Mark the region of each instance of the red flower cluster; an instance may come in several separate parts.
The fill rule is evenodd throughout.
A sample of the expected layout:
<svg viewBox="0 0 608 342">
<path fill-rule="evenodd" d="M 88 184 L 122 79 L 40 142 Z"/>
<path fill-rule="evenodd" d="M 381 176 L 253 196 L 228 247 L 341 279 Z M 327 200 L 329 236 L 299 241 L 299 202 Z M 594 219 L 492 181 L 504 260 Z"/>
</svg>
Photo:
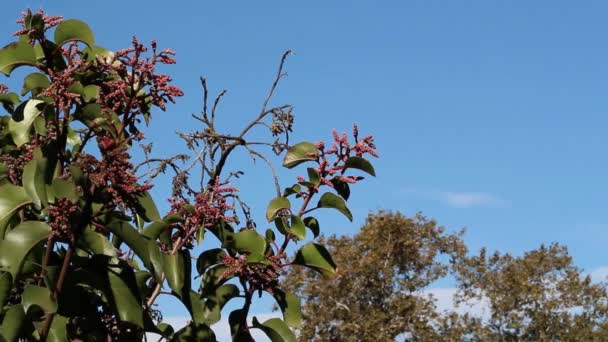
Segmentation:
<svg viewBox="0 0 608 342">
<path fill-rule="evenodd" d="M 326 185 L 335 188 L 335 183 L 340 182 L 348 184 L 352 184 L 362 179 L 362 177 L 350 176 L 344 175 L 346 168 L 346 162 L 351 156 L 363 157 L 368 154 L 374 157 L 379 157 L 375 149 L 374 139 L 372 135 L 368 135 L 359 140 L 358 128 L 355 122 L 353 129 L 354 144 L 349 143 L 346 132 L 339 135 L 337 131 L 333 129 L 333 136 L 334 140 L 330 148 L 326 149 L 325 143 L 321 141 L 315 144 L 318 151 L 312 157 L 316 157 L 319 165 L 315 170 L 319 175 L 320 185 Z M 297 176 L 298 182 L 305 183 L 305 177 Z M 318 185 L 313 190 L 318 191 Z M 298 196 L 307 196 L 303 193 Z M 333 159 L 330 162 L 329 158 Z"/>
<path fill-rule="evenodd" d="M 190 204 L 188 200 L 172 198 L 168 200 L 171 204 L 171 209 L 170 213 L 176 213 L 185 219 L 179 226 L 177 235 L 173 238 L 181 237 L 185 240 L 184 245 L 190 246 L 195 236 L 196 231 L 210 227 L 217 223 L 218 221 L 235 222 L 237 217 L 226 215 L 227 212 L 234 209 L 234 206 L 227 203 L 227 198 L 238 191 L 236 188 L 221 185 L 218 178 L 212 188 L 199 193 L 195 197 L 194 203 Z"/>
<path fill-rule="evenodd" d="M 23 35 L 28 35 L 32 39 L 43 37 L 45 32 L 49 29 L 60 24 L 63 20 L 63 16 L 51 16 L 44 14 L 43 9 L 39 9 L 36 14 L 32 14 L 31 10 L 27 9 L 29 10 L 22 12 L 22 18 L 15 21 L 23 27 L 12 35 L 16 36 Z"/>
<path fill-rule="evenodd" d="M 67 199 L 63 198 L 64 199 L 57 199 L 54 204 L 50 204 L 47 208 L 49 212 L 49 225 L 52 230 L 52 234 L 60 240 L 65 240 L 69 239 L 70 233 L 70 223 L 73 222 L 74 216 L 78 209 L 78 206 Z"/>
<path fill-rule="evenodd" d="M 244 255 L 233 257 L 229 255 L 226 255 L 222 264 L 228 268 L 220 275 L 220 279 L 224 279 L 233 275 L 237 276 L 248 283 L 251 290 L 265 291 L 273 295 L 273 290 L 278 284 L 278 279 L 281 273 L 281 256 L 268 256 L 267 259 L 270 264 L 254 263 L 247 264 L 248 256 Z"/>
<path fill-rule="evenodd" d="M 5 94 L 8 92 L 8 87 L 4 84 L 0 84 L 0 95 Z"/>
<path fill-rule="evenodd" d="M 170 85 L 171 77 L 167 75 L 155 73 L 156 64 L 175 64 L 175 52 L 170 49 L 164 49 L 158 53 L 156 40 L 151 42 L 152 56 L 147 58 L 143 56 L 148 49 L 133 36 L 132 41 L 132 47 L 120 50 L 109 57 L 105 58 L 98 57 L 97 63 L 108 76 L 108 80 L 102 84 L 99 101 L 114 111 L 118 111 L 126 115 L 148 113 L 151 104 L 165 110 L 167 101 L 174 102 L 174 98 L 183 95 L 182 90 L 175 86 Z"/>
<path fill-rule="evenodd" d="M 92 185 L 91 192 L 108 196 L 109 203 L 121 209 L 136 209 L 139 207 L 137 196 L 153 187 L 151 184 L 137 185 L 137 177 L 134 173 L 133 168 L 128 152 L 128 147 L 124 144 L 116 144 L 112 139 L 107 136 L 103 136 L 97 138 L 101 153 L 103 157 L 101 161 L 97 160 L 94 156 L 84 153 L 78 154 L 75 164 L 87 174 L 88 174 Z"/>
</svg>

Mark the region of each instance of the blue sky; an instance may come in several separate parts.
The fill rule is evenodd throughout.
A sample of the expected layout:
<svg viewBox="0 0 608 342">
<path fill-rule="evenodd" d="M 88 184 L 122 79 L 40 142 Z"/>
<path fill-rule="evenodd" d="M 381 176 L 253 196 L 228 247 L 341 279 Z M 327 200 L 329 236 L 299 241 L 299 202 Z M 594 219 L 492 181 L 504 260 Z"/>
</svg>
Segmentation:
<svg viewBox="0 0 608 342">
<path fill-rule="evenodd" d="M 128 46 L 132 34 L 145 41 L 156 38 L 161 46 L 176 49 L 178 65 L 166 69 L 187 94 L 165 113 L 157 113 L 147 136 L 154 141 L 157 153 L 168 155 L 183 150 L 172 132 L 193 128 L 189 114 L 200 110 L 201 97 L 198 76 L 206 75 L 212 94 L 229 89 L 220 111 L 226 127 L 243 121 L 258 112 L 284 49 L 296 51 L 285 67 L 290 76 L 281 84 L 274 104 L 289 103 L 295 105 L 296 129 L 294 140 L 330 139 L 330 129 L 349 130 L 355 120 L 363 133 L 375 133 L 380 157 L 375 163 L 378 176 L 355 187 L 350 205 L 356 217 L 352 224 L 337 214 L 322 215 L 325 232 L 354 234 L 369 210 L 384 208 L 412 214 L 419 210 L 451 229 L 467 227 L 466 241 L 474 252 L 483 246 L 519 254 L 542 243 L 556 241 L 568 245 L 576 263 L 589 272 L 608 264 L 603 257 L 608 236 L 607 192 L 608 156 L 608 47 L 606 43 L 608 3 L 601 1 L 570 2 L 562 1 L 423 1 L 302 1 L 146 2 L 124 1 L 7 1 L 0 15 L 4 43 L 16 28 L 14 21 L 25 7 L 44 7 L 47 12 L 85 20 L 92 26 L 99 44 L 114 49 Z M 237 186 L 249 195 L 259 218 L 272 194 L 271 181 L 259 163 Z M 160 186 L 154 191 L 161 203 L 168 192 Z M 294 174 L 283 172 L 283 184 L 288 185 Z M 238 165 L 252 166 L 242 157 Z"/>
</svg>

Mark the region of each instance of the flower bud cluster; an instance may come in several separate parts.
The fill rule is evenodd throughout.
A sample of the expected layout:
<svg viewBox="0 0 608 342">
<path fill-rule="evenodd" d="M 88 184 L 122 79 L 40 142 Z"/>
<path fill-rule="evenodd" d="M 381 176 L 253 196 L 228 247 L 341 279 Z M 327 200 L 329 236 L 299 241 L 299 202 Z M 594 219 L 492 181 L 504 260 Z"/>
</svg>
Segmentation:
<svg viewBox="0 0 608 342">
<path fill-rule="evenodd" d="M 55 203 L 50 204 L 47 208 L 49 215 L 49 225 L 52 230 L 52 234 L 60 240 L 65 241 L 69 239 L 70 233 L 70 227 L 74 219 L 79 208 L 78 208 L 77 204 L 73 203 L 66 198 L 56 199 Z"/>
<path fill-rule="evenodd" d="M 281 261 L 283 256 L 275 255 L 266 257 L 267 263 L 247 263 L 248 255 L 242 255 L 235 257 L 226 254 L 222 264 L 228 268 L 220 275 L 220 279 L 224 279 L 232 276 L 236 276 L 245 281 L 249 284 L 249 289 L 259 291 L 265 291 L 273 295 L 273 289 L 278 286 L 278 280 L 282 270 Z"/>
<path fill-rule="evenodd" d="M 172 198 L 168 200 L 171 204 L 171 212 L 179 215 L 185 220 L 177 225 L 178 231 L 174 238 L 180 237 L 185 240 L 184 245 L 191 247 L 197 230 L 208 228 L 214 225 L 219 221 L 223 221 L 231 223 L 236 221 L 236 216 L 232 215 L 227 215 L 227 212 L 234 210 L 234 206 L 228 203 L 227 199 L 236 193 L 238 189 L 228 186 L 222 186 L 217 178 L 214 185 L 211 188 L 196 194 L 193 205 L 187 199 L 179 198 Z"/>
</svg>

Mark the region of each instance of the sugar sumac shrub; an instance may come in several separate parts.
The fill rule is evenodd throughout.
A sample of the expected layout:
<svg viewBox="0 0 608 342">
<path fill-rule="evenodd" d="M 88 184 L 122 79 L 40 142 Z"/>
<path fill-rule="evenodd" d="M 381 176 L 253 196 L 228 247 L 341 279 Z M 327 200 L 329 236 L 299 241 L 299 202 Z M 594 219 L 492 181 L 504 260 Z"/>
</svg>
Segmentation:
<svg viewBox="0 0 608 342">
<path fill-rule="evenodd" d="M 216 109 L 223 92 L 208 106 L 207 82 L 202 78 L 203 110 L 192 118 L 201 124 L 201 130 L 181 134 L 188 153 L 165 158 L 152 157 L 151 145 L 145 145 L 143 131 L 155 107 L 166 111 L 168 103 L 183 95 L 182 90 L 171 83 L 171 77 L 157 72 L 158 65 L 175 63 L 173 50 L 158 48 L 155 40 L 146 45 L 133 37 L 130 47 L 113 52 L 97 46 L 91 29 L 82 21 L 26 11 L 20 20 L 14 41 L 0 50 L 0 72 L 9 78 L 16 67 L 29 71 L 17 93 L 0 83 L 0 102 L 7 114 L 0 117 L 0 340 L 71 341 L 143 340 L 146 333 L 156 333 L 168 340 L 216 340 L 210 327 L 226 314 L 234 341 L 252 340 L 250 329 L 261 329 L 274 341 L 295 341 L 291 328 L 301 326 L 300 298 L 279 288 L 279 278 L 285 267 L 308 267 L 328 278 L 336 277 L 336 265 L 323 245 L 313 242 L 321 228 L 312 214 L 319 208 L 332 208 L 353 220 L 346 203 L 352 184 L 375 172 L 367 157 L 377 155 L 371 135 L 360 138 L 356 125 L 351 139 L 335 132 L 333 143 L 288 143 L 294 120 L 291 105 L 268 106 L 283 73 L 283 65 L 289 52 L 284 54 L 268 95 L 259 113 L 234 134 L 216 131 Z M 239 147 L 245 149 L 253 158 L 267 163 L 276 188 L 276 196 L 270 200 L 264 214 L 274 228 L 258 233 L 249 208 L 230 181 L 244 173 L 226 168 L 230 154 Z M 155 302 L 160 294 L 178 297 L 191 315 L 191 323 L 177 332 L 162 320 L 162 310 Z M 283 319 L 274 318 L 264 322 L 247 320 L 254 294 L 265 292 L 273 295 L 283 312 Z M 149 192 L 159 173 L 173 172 L 168 212 L 161 216 Z M 264 153 L 284 154 L 283 167 L 308 167 L 293 185 L 281 189 L 275 167 Z M 209 232 L 222 243 L 195 256 L 191 254 Z M 268 129 L 268 141 L 249 140 L 249 132 L 254 126 Z M 136 165 L 131 156 L 134 145 L 143 147 L 143 162 Z M 228 313 L 221 310 L 228 301 L 243 303 L 241 308 Z M 285 252 L 290 243 L 299 245 L 293 258 Z"/>
</svg>

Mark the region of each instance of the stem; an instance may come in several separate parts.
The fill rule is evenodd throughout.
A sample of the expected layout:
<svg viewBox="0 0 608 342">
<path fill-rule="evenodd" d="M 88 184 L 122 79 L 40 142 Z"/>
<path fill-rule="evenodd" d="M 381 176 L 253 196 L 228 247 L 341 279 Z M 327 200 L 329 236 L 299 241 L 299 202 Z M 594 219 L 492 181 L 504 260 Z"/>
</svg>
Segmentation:
<svg viewBox="0 0 608 342">
<path fill-rule="evenodd" d="M 52 294 L 54 300 L 57 300 L 60 294 L 70 266 L 71 258 L 73 254 L 75 247 L 75 240 L 73 237 L 72 240 L 64 258 L 64 261 L 54 290 Z M 54 313 L 51 313 L 46 317 L 41 334 L 41 340 L 45 341 L 47 337 L 54 317 Z"/>
<path fill-rule="evenodd" d="M 41 286 L 44 279 L 46 275 L 46 268 L 49 264 L 53 248 L 54 248 L 54 236 L 52 235 L 48 238 L 47 248 L 45 252 L 45 255 L 41 268 L 40 278 L 37 285 Z"/>
</svg>

